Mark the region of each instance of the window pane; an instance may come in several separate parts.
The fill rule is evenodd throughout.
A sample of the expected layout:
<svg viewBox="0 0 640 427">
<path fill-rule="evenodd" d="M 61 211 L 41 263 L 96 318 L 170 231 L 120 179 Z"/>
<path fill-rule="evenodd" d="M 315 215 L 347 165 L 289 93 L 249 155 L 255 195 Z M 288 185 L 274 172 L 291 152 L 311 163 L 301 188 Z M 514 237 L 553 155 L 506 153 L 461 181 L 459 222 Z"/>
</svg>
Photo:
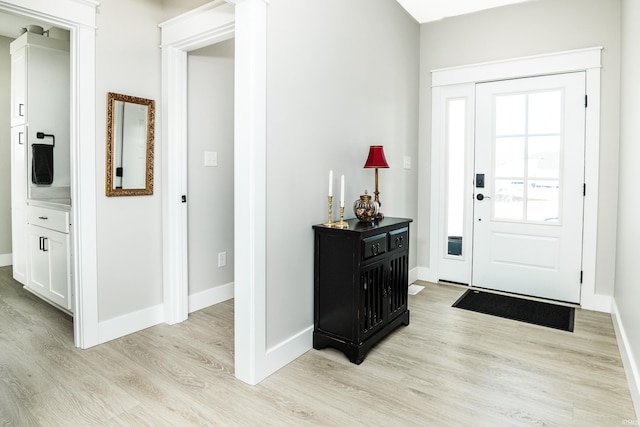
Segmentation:
<svg viewBox="0 0 640 427">
<path fill-rule="evenodd" d="M 530 137 L 528 145 L 528 176 L 535 178 L 560 178 L 560 136 L 546 136 L 544 137 Z"/>
<path fill-rule="evenodd" d="M 466 99 L 452 99 L 447 102 L 447 216 L 447 246 L 449 255 L 462 255 L 461 245 L 464 223 L 464 186 L 465 156 L 466 114 Z"/>
<path fill-rule="evenodd" d="M 559 90 L 549 92 L 533 93 L 529 95 L 529 134 L 558 134 L 561 132 L 562 108 L 562 92 Z"/>
<path fill-rule="evenodd" d="M 523 180 L 495 180 L 494 218 L 501 219 L 523 220 Z"/>
<path fill-rule="evenodd" d="M 516 177 L 520 178 L 524 176 L 525 154 L 525 138 L 496 138 L 495 157 L 495 174 L 497 178 Z"/>
<path fill-rule="evenodd" d="M 528 190 L 527 213 L 527 220 L 532 221 L 542 221 L 546 222 L 557 223 L 559 219 L 559 196 L 560 192 L 559 185 L 559 181 L 551 180 L 530 181 Z"/>
<path fill-rule="evenodd" d="M 496 136 L 524 135 L 526 128 L 526 95 L 521 94 L 519 95 L 509 95 L 497 96 L 495 100 Z"/>
</svg>

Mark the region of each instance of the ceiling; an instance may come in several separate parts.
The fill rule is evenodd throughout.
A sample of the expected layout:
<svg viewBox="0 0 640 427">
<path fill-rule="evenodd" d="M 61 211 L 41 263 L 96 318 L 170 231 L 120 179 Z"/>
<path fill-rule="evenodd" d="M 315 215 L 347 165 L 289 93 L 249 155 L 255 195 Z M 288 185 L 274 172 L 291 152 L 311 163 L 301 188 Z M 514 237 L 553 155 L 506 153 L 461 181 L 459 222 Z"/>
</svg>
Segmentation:
<svg viewBox="0 0 640 427">
<path fill-rule="evenodd" d="M 401 5 L 420 23 L 435 21 L 450 17 L 476 12 L 478 11 L 533 0 L 395 0 Z"/>
<path fill-rule="evenodd" d="M 511 4 L 519 3 L 533 0 L 396 0 L 410 14 L 420 23 L 435 21 L 448 17 L 456 16 Z M 20 28 L 31 24 L 43 26 L 47 30 L 50 26 L 43 22 L 33 19 L 11 14 L 0 12 L 0 36 L 12 38 L 17 38 L 20 34 Z"/>
</svg>

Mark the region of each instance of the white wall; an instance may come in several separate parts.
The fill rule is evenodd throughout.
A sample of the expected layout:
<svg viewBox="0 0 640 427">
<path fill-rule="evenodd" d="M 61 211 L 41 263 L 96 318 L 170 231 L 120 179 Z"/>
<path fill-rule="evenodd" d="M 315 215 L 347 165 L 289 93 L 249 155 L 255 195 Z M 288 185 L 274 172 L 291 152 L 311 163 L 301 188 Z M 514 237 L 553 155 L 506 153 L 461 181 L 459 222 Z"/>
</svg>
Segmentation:
<svg viewBox="0 0 640 427">
<path fill-rule="evenodd" d="M 313 225 L 327 221 L 328 172 L 333 169 L 335 178 L 334 194 L 339 195 L 339 175 L 346 175 L 345 217 L 354 217 L 351 205 L 366 188 L 371 194 L 374 189 L 374 171 L 362 169 L 371 144 L 383 144 L 390 168 L 379 170 L 382 210 L 388 216 L 415 218 L 417 213 L 417 128 L 419 52 L 419 25 L 393 0 L 272 0 L 268 5 L 267 70 L 267 204 L 265 211 L 267 219 L 267 346 L 271 348 L 313 325 Z M 409 170 L 402 169 L 404 155 L 413 157 L 414 167 Z M 411 253 L 410 267 L 415 267 L 415 252 Z M 338 218 L 338 202 L 334 206 L 334 219 Z"/>
<path fill-rule="evenodd" d="M 421 174 L 418 250 L 418 265 L 426 267 L 430 265 L 429 246 L 430 179 L 428 172 L 430 163 L 431 137 L 431 70 L 461 65 L 590 47 L 603 46 L 602 64 L 601 144 L 600 157 L 599 208 L 596 277 L 596 294 L 613 295 L 616 238 L 618 141 L 620 35 L 620 0 L 538 0 L 494 9 L 422 25 L 421 32 L 420 168 L 427 173 Z"/>
<path fill-rule="evenodd" d="M 640 39 L 640 3 L 636 0 L 622 0 L 622 24 L 621 29 L 622 41 L 621 108 L 620 124 L 621 128 L 620 149 L 618 230 L 617 235 L 616 277 L 614 299 L 618 314 L 617 319 L 626 334 L 625 344 L 630 363 L 635 370 L 635 374 L 628 369 L 627 377 L 632 387 L 632 394 L 637 413 L 640 414 L 640 380 L 639 376 L 640 362 L 640 311 L 637 306 L 640 301 L 640 288 L 639 284 L 640 268 L 637 257 L 640 234 L 640 201 L 637 194 L 637 183 L 640 178 L 640 170 L 637 165 L 640 158 L 640 107 L 638 103 L 640 96 L 640 82 L 637 74 L 640 69 L 640 54 L 637 43 Z"/>
<path fill-rule="evenodd" d="M 206 2 L 193 0 L 184 4 L 177 0 L 160 3 L 154 0 L 111 0 L 101 3 L 97 16 L 96 49 L 96 140 L 98 144 L 96 152 L 97 236 L 98 281 L 98 305 L 100 322 L 160 305 L 163 301 L 162 267 L 161 178 L 160 122 L 161 72 L 160 32 L 158 24 L 168 18 Z M 156 127 L 154 185 L 154 194 L 150 196 L 118 197 L 105 197 L 106 95 L 109 91 L 156 100 Z M 166 13 L 164 5 L 171 11 Z"/>
<path fill-rule="evenodd" d="M 234 121 L 234 39 L 220 43 L 188 53 L 188 206 L 189 296 L 233 282 L 234 257 L 233 198 L 234 183 L 233 179 Z M 218 167 L 204 167 L 204 151 L 217 152 Z M 226 251 L 226 266 L 218 267 L 218 255 Z"/>
<path fill-rule="evenodd" d="M 13 39 L 0 36 L 0 266 L 11 264 L 9 257 L 12 251 L 11 240 L 11 173 L 10 118 L 10 61 L 9 44 Z"/>
</svg>

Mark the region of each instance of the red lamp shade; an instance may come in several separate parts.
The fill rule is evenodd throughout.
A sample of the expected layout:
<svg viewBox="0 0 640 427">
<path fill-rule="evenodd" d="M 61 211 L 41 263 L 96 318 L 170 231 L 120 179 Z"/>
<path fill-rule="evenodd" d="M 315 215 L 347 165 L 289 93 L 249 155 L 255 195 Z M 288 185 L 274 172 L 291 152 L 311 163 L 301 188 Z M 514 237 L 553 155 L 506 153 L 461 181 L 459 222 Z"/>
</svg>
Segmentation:
<svg viewBox="0 0 640 427">
<path fill-rule="evenodd" d="M 383 149 L 383 146 L 375 145 L 377 146 L 370 146 L 370 150 L 367 159 L 365 163 L 364 168 L 390 168 L 385 157 Z"/>
</svg>

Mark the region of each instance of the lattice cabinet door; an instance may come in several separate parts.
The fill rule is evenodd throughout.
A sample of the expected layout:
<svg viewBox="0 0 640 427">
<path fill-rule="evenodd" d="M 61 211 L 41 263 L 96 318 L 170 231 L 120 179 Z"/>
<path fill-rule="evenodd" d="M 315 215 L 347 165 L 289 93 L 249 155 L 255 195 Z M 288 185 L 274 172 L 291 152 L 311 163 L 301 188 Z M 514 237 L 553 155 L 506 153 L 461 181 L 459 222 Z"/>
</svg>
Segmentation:
<svg viewBox="0 0 640 427">
<path fill-rule="evenodd" d="M 376 332 L 384 323 L 387 317 L 388 308 L 386 295 L 387 291 L 387 264 L 386 259 L 379 261 L 362 268 L 360 275 L 360 299 L 358 311 L 359 338 L 358 342 L 362 342 L 368 336 Z"/>
<path fill-rule="evenodd" d="M 401 314 L 407 310 L 408 291 L 408 255 L 407 251 L 403 251 L 389 256 L 389 277 L 387 282 L 388 314 L 390 320 Z"/>
</svg>

